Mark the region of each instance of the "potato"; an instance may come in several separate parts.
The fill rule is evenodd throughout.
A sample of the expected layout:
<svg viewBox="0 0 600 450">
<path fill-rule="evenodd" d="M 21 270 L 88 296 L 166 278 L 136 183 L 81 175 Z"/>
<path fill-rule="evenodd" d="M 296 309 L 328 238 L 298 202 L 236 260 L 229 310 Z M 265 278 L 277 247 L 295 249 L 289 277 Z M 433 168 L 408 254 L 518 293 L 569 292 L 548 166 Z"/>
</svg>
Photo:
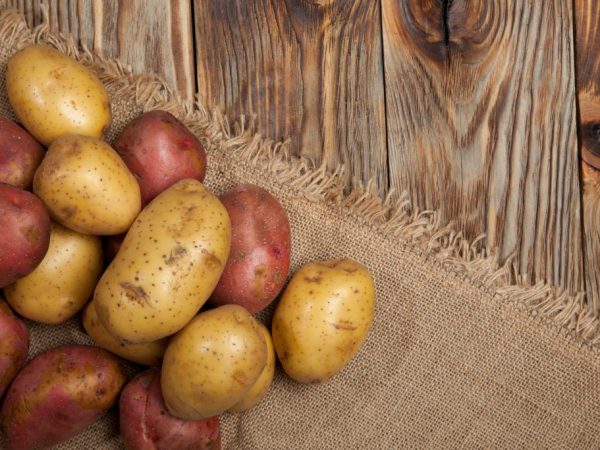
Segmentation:
<svg viewBox="0 0 600 450">
<path fill-rule="evenodd" d="M 29 332 L 24 322 L 15 316 L 5 302 L 0 297 L 0 399 L 5 390 L 16 375 L 25 362 L 27 358 L 29 347 Z"/>
<path fill-rule="evenodd" d="M 160 388 L 160 369 L 150 369 L 140 374 L 128 383 L 121 393 L 119 405 L 120 417 L 120 432 L 126 448 L 130 450 L 220 450 L 221 446 L 220 425 L 218 416 L 200 420 L 188 421 L 179 419 L 169 414 L 164 403 Z"/>
<path fill-rule="evenodd" d="M 140 191 L 137 182 L 117 153 L 106 143 L 97 139 L 78 135 L 66 135 L 54 141 L 34 176 L 33 190 L 45 203 L 54 219 L 69 228 L 84 234 L 104 235 L 119 234 L 127 230 L 141 209 Z"/>
<path fill-rule="evenodd" d="M 198 139 L 184 125 L 168 112 L 159 110 L 147 112 L 136 118 L 127 125 L 114 143 L 114 147 L 123 159 L 140 184 L 142 202 L 144 206 L 161 192 L 179 180 L 187 178 L 198 179 L 201 183 L 204 179 L 206 166 L 206 156 L 204 148 Z"/>
<path fill-rule="evenodd" d="M 87 333 L 95 342 L 99 346 L 123 358 L 136 363 L 149 366 L 156 366 L 160 364 L 168 342 L 168 338 L 164 338 L 157 341 L 139 344 L 126 344 L 109 334 L 98 318 L 96 312 L 94 303 L 92 300 L 84 310 L 83 319 L 83 325 Z"/>
<path fill-rule="evenodd" d="M 100 139 L 111 120 L 111 114 L 108 94 L 99 79 L 80 63 L 59 51 L 43 45 L 31 45 L 19 51 L 10 58 L 7 65 L 6 84 L 9 102 L 20 121 L 29 132 L 39 141 L 47 146 L 60 136 L 67 134 L 79 134 Z"/>
<path fill-rule="evenodd" d="M 220 201 L 197 180 L 187 179 L 178 182 L 156 197 L 140 214 L 129 230 L 117 255 L 102 276 L 95 291 L 94 300 L 99 319 L 110 334 L 127 343 L 141 343 L 154 341 L 173 334 L 185 326 L 199 310 L 213 290 L 221 274 L 229 253 L 230 241 L 230 222 L 226 211 Z"/>
<path fill-rule="evenodd" d="M 0 288 L 4 287 L 33 271 L 41 261 L 48 249 L 50 234 L 50 218 L 46 208 L 40 199 L 30 192 L 5 184 L 0 184 L 0 230 L 3 230 L 0 234 Z"/>
<path fill-rule="evenodd" d="M 285 211 L 275 197 L 265 190 L 255 185 L 245 184 L 236 187 L 220 197 L 231 218 L 232 236 L 230 256 L 221 278 L 211 297 L 211 302 L 216 305 L 231 304 L 239 304 L 254 314 L 268 306 L 280 292 L 286 282 L 290 261 L 290 227 Z"/>
<path fill-rule="evenodd" d="M 230 412 L 242 412 L 250 409 L 260 402 L 264 398 L 272 383 L 274 377 L 276 361 L 275 353 L 271 336 L 267 328 L 262 324 L 258 323 L 260 329 L 264 337 L 267 348 L 267 362 L 261 374 L 255 383 L 239 402 L 227 410 Z"/>
<path fill-rule="evenodd" d="M 108 265 L 114 258 L 118 252 L 124 239 L 125 234 L 120 234 L 116 235 L 105 236 L 103 239 L 103 246 L 105 258 L 105 263 Z"/>
<path fill-rule="evenodd" d="M 259 325 L 247 310 L 237 305 L 225 305 L 199 314 L 182 330 L 171 339 L 163 358 L 161 385 L 163 397 L 170 413 L 179 418 L 190 420 L 196 420 L 218 415 L 240 402 L 256 382 L 263 371 L 267 362 L 267 347 Z"/>
<path fill-rule="evenodd" d="M 29 274 L 5 288 L 4 292 L 9 303 L 19 314 L 31 320 L 47 324 L 60 324 L 72 317 L 82 308 L 92 295 L 97 281 L 102 271 L 103 260 L 101 243 L 98 237 L 79 233 L 64 227 L 53 221 L 51 227 L 49 248 L 41 263 Z"/>
<path fill-rule="evenodd" d="M 40 144 L 26 131 L 10 119 L 0 116 L 0 183 L 4 183 L 25 189 L 31 186 L 34 174 L 44 155 L 44 150 Z"/>
<path fill-rule="evenodd" d="M 47 448 L 66 440 L 79 433 L 94 422 L 116 403 L 118 394 L 127 379 L 117 359 L 106 351 L 95 347 L 74 345 L 56 348 L 40 354 L 28 363 L 17 376 L 9 388 L 0 412 L 0 424 L 4 430 L 6 450 Z"/>
<path fill-rule="evenodd" d="M 375 292 L 372 278 L 366 268 L 355 261 L 344 259 L 307 264 L 295 274 L 285 290 L 275 311 L 272 323 L 272 334 L 275 350 L 286 373 L 295 380 L 304 383 L 312 383 L 326 381 L 345 367 L 361 347 L 367 335 L 373 320 L 375 304 Z"/>
</svg>

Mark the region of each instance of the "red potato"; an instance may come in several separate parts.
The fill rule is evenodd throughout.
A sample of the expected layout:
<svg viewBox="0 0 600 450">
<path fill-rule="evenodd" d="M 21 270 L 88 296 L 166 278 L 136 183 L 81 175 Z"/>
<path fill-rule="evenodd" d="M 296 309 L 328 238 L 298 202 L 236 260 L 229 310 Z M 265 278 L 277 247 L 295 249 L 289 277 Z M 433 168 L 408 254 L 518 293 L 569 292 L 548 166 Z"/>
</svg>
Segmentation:
<svg viewBox="0 0 600 450">
<path fill-rule="evenodd" d="M 4 300 L 0 299 L 0 399 L 5 390 L 16 375 L 25 362 L 27 358 L 29 346 L 29 333 L 25 323 L 14 315 Z"/>
<path fill-rule="evenodd" d="M 247 184 L 238 186 L 222 195 L 220 199 L 230 216 L 232 233 L 230 256 L 219 282 L 211 297 L 212 303 L 217 305 L 238 304 L 254 314 L 263 309 L 271 303 L 283 288 L 289 270 L 291 246 L 291 232 L 287 215 L 278 200 L 265 190 L 255 185 Z"/>
<path fill-rule="evenodd" d="M 5 117 L 0 116 L 0 183 L 4 183 L 25 189 L 30 187 L 32 183 L 34 174 L 44 155 L 44 150 L 40 143 L 35 140 L 27 131 L 11 120 Z"/>
<path fill-rule="evenodd" d="M 126 234 L 120 234 L 118 235 L 104 236 L 103 241 L 103 245 L 105 260 L 105 264 L 108 265 L 114 258 L 118 252 L 124 239 Z"/>
<path fill-rule="evenodd" d="M 76 435 L 94 422 L 115 404 L 120 390 L 126 381 L 126 377 L 116 357 L 104 350 L 92 346 L 75 345 L 56 348 L 42 353 L 29 362 L 16 377 L 7 392 L 0 414 L 0 423 L 4 432 L 6 450 L 25 450 L 51 447 Z"/>
<path fill-rule="evenodd" d="M 5 184 L 0 184 L 0 230 L 3 230 L 0 234 L 0 289 L 33 271 L 39 264 L 48 250 L 50 235 L 50 219 L 48 211 L 40 199 L 30 192 Z"/>
<path fill-rule="evenodd" d="M 186 178 L 193 178 L 203 182 L 206 168 L 206 154 L 204 148 L 198 139 L 184 125 L 168 112 L 159 110 L 155 110 L 142 114 L 127 125 L 114 143 L 114 147 L 121 156 L 130 170 L 136 177 L 139 183 L 142 197 L 142 205 L 145 205 L 161 192 L 176 182 Z"/>
<path fill-rule="evenodd" d="M 160 388 L 160 369 L 151 369 L 136 376 L 122 391 L 119 404 L 120 416 L 120 431 L 127 450 L 217 450 L 221 448 L 220 426 L 218 417 L 213 417 L 201 420 L 184 420 L 176 418 L 168 412 L 164 403 Z"/>
</svg>

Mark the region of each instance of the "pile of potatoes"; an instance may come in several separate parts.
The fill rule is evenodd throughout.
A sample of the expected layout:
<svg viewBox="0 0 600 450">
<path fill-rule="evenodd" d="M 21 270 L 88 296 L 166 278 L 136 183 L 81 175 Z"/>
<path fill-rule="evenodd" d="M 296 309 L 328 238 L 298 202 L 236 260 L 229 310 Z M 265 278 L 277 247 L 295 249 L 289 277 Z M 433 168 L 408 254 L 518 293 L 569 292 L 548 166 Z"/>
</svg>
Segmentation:
<svg viewBox="0 0 600 450">
<path fill-rule="evenodd" d="M 373 281 L 365 266 L 348 259 L 314 262 L 301 267 L 288 282 L 291 250 L 290 226 L 284 208 L 269 192 L 255 185 L 239 185 L 218 197 L 203 185 L 207 156 L 199 139 L 167 111 L 148 111 L 127 124 L 112 146 L 102 139 L 112 119 L 109 98 L 101 82 L 80 63 L 49 47 L 34 44 L 16 53 L 9 61 L 6 77 L 9 101 L 22 126 L 0 116 L 0 284 L 7 302 L 0 298 L 0 416 L 4 445 L 9 449 L 47 448 L 78 434 L 118 402 L 121 436 L 129 449 L 197 449 L 220 448 L 219 415 L 249 410 L 266 395 L 275 374 L 277 357 L 288 376 L 301 383 L 324 382 L 343 369 L 362 346 L 373 320 L 375 301 Z M 23 318 L 57 327 L 80 313 L 83 326 L 97 346 L 72 345 L 49 349 L 28 362 L 29 334 Z M 128 383 L 120 357 L 149 368 Z M 270 330 L 253 316 L 276 301 Z"/>
</svg>

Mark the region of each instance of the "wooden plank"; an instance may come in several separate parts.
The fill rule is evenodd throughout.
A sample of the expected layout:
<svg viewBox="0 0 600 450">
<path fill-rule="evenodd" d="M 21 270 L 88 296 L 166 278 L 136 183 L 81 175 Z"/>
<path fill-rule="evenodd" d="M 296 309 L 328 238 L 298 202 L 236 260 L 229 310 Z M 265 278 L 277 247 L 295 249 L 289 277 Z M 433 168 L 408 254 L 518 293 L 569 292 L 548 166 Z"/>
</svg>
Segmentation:
<svg viewBox="0 0 600 450">
<path fill-rule="evenodd" d="M 541 2 L 510 0 L 480 2 L 423 0 L 382 0 L 383 37 L 387 108 L 388 139 L 391 186 L 406 187 L 413 201 L 422 209 L 441 209 L 446 219 L 456 221 L 469 239 L 485 232 L 487 247 L 497 252 L 503 262 L 512 254 L 525 281 L 545 280 L 572 291 L 583 290 L 579 184 L 575 115 L 574 58 L 572 46 L 572 0 L 548 0 Z"/>
<path fill-rule="evenodd" d="M 596 0 L 575 0 L 576 64 L 577 93 L 579 110 L 579 141 L 582 158 L 593 166 L 583 163 L 583 194 L 582 199 L 585 260 L 585 269 L 586 291 L 588 302 L 594 311 L 600 312 L 600 172 L 592 167 L 600 168 L 600 3 Z"/>
<path fill-rule="evenodd" d="M 582 197 L 584 246 L 585 288 L 587 301 L 591 310 L 600 313 L 600 172 L 582 160 L 582 175 L 583 193 Z"/>
<path fill-rule="evenodd" d="M 346 164 L 351 174 L 365 180 L 375 177 L 383 194 L 388 186 L 381 42 L 380 3 L 370 0 L 347 1 L 343 0 L 316 1 L 298 0 L 257 0 L 249 2 L 242 0 L 194 0 L 194 9 L 196 38 L 198 91 L 208 106 L 222 108 L 233 121 L 241 114 L 254 114 L 259 129 L 275 141 L 290 137 L 293 152 L 306 155 L 317 161 L 325 161 L 331 169 L 341 163 Z"/>
<path fill-rule="evenodd" d="M 49 20 L 51 29 L 70 34 L 83 44 L 108 58 L 118 58 L 130 65 L 135 73 L 155 72 L 164 78 L 184 96 L 192 99 L 195 93 L 195 76 L 191 0 L 130 0 L 126 1 L 56 0 L 47 3 L 49 7 Z M 24 12 L 29 25 L 36 25 L 42 22 L 41 0 L 10 0 L 9 4 Z"/>
</svg>

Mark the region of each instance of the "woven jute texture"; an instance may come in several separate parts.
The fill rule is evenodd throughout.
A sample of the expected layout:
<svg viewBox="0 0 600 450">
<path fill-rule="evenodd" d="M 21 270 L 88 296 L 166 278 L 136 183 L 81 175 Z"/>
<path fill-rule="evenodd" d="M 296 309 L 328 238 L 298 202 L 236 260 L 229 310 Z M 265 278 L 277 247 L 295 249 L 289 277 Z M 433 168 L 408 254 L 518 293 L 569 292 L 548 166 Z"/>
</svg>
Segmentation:
<svg viewBox="0 0 600 450">
<path fill-rule="evenodd" d="M 95 71 L 110 91 L 114 121 L 107 138 L 110 142 L 127 121 L 146 109 L 166 108 L 186 123 L 206 144 L 209 156 L 207 186 L 217 194 L 240 182 L 255 183 L 269 190 L 281 201 L 291 220 L 293 241 L 292 272 L 306 262 L 328 258 L 351 257 L 366 265 L 372 273 L 377 287 L 377 310 L 373 328 L 362 350 L 345 369 L 326 384 L 305 386 L 293 382 L 279 370 L 268 396 L 254 409 L 244 414 L 221 416 L 224 449 L 293 449 L 492 448 L 596 448 L 600 446 L 600 372 L 598 319 L 586 309 L 583 296 L 565 295 L 546 285 L 522 286 L 509 265 L 498 267 L 493 257 L 440 223 L 436 212 L 416 212 L 401 195 L 379 200 L 370 186 L 350 185 L 340 169 L 332 173 L 305 160 L 289 157 L 285 145 L 264 141 L 245 121 L 230 126 L 220 113 L 206 111 L 201 104 L 182 101 L 154 76 L 133 76 L 118 62 L 102 60 L 64 38 L 50 33 L 45 26 L 30 31 L 16 12 L 0 11 L 0 114 L 13 117 L 5 93 L 5 69 L 8 56 L 31 42 L 44 42 L 74 56 Z M 118 412 L 114 409 L 81 435 L 58 447 L 68 449 L 110 449 L 123 447 L 118 435 Z M 77 318 L 64 325 L 52 327 L 31 324 L 33 354 L 63 343 L 90 343 Z M 268 322 L 269 311 L 261 318 Z"/>
</svg>

